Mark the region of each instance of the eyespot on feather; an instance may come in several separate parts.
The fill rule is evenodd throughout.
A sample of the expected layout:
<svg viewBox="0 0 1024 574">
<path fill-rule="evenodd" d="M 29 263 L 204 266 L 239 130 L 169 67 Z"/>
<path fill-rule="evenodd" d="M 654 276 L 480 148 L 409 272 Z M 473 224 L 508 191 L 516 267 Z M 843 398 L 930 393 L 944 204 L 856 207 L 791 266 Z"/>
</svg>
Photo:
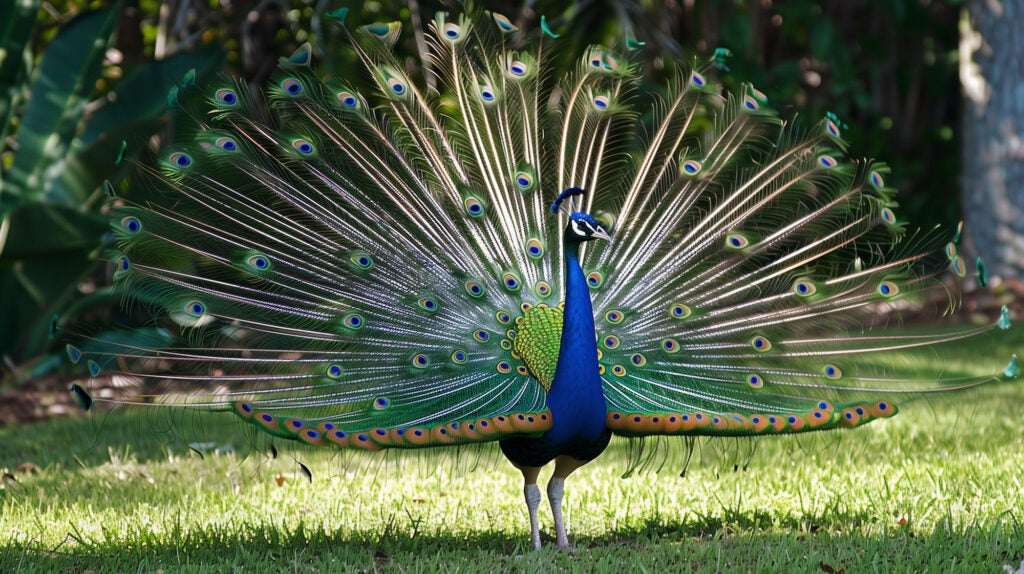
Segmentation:
<svg viewBox="0 0 1024 574">
<path fill-rule="evenodd" d="M 726 235 L 725 241 L 726 247 L 736 250 L 740 250 L 749 246 L 750 242 L 748 238 L 742 234 L 738 233 L 730 233 Z"/>
<path fill-rule="evenodd" d="M 504 33 L 510 33 L 518 30 L 519 28 L 513 25 L 511 21 L 506 16 L 496 13 L 491 13 L 492 18 L 500 31 Z"/>
<path fill-rule="evenodd" d="M 337 93 L 336 97 L 343 107 L 347 109 L 353 110 L 361 108 L 360 101 L 356 94 L 346 90 L 344 90 Z"/>
<path fill-rule="evenodd" d="M 234 90 L 223 88 L 215 91 L 215 99 L 218 104 L 228 107 L 235 107 L 238 103 L 238 98 Z"/>
<path fill-rule="evenodd" d="M 692 314 L 692 310 L 689 306 L 677 303 L 670 306 L 669 310 L 670 316 L 676 319 L 684 319 L 688 317 Z"/>
<path fill-rule="evenodd" d="M 900 291 L 899 287 L 893 281 L 885 280 L 880 283 L 877 289 L 878 294 L 882 295 L 883 297 L 890 298 L 896 296 Z"/>
<path fill-rule="evenodd" d="M 507 273 L 502 276 L 502 283 L 506 290 L 513 292 L 518 292 L 521 288 L 521 283 L 519 278 L 515 274 L 511 273 Z"/>
<path fill-rule="evenodd" d="M 531 238 L 526 242 L 525 249 L 528 256 L 533 259 L 538 259 L 542 257 L 544 253 L 543 245 L 539 239 Z"/>
<path fill-rule="evenodd" d="M 297 78 L 285 78 L 280 84 L 283 91 L 290 96 L 298 96 L 303 90 L 303 85 Z"/>
<path fill-rule="evenodd" d="M 470 280 L 465 283 L 465 287 L 467 294 L 474 298 L 479 298 L 484 295 L 485 291 L 482 285 L 478 282 L 474 280 Z"/>
<path fill-rule="evenodd" d="M 761 336 L 755 336 L 751 339 L 750 343 L 754 350 L 761 353 L 769 351 L 772 349 L 772 344 L 768 338 Z"/>
<path fill-rule="evenodd" d="M 300 139 L 293 140 L 291 144 L 293 148 L 301 154 L 305 156 L 311 155 L 315 152 L 315 148 L 312 143 L 305 139 L 299 138 Z"/>
<path fill-rule="evenodd" d="M 548 283 L 543 281 L 539 281 L 535 287 L 535 291 L 540 298 L 545 298 L 549 297 L 552 293 L 551 287 Z"/>
</svg>

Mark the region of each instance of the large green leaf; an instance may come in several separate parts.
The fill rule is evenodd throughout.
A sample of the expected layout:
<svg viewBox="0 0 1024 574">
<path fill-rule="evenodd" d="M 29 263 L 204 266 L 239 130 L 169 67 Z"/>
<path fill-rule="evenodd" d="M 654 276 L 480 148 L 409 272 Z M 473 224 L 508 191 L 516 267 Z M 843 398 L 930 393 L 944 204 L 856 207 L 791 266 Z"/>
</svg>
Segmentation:
<svg viewBox="0 0 1024 574">
<path fill-rule="evenodd" d="M 84 116 L 86 100 L 92 95 L 119 12 L 116 6 L 75 19 L 53 40 L 31 80 L 31 90 L 25 90 L 23 76 L 20 86 L 10 88 L 12 93 L 32 92 L 18 130 L 18 144 L 7 178 L 0 188 L 0 317 L 4 317 L 0 335 L 0 354 L 21 360 L 46 350 L 51 317 L 82 296 L 77 287 L 95 268 L 95 258 L 108 227 L 105 218 L 90 212 L 101 204 L 97 191 L 104 179 L 119 181 L 131 165 L 118 159 L 136 155 L 164 125 L 168 91 L 189 70 L 195 69 L 197 78 L 208 77 L 220 67 L 222 52 L 214 45 L 141 66 L 127 77 L 92 116 Z"/>
<path fill-rule="evenodd" d="M 81 203 L 86 197 L 48 197 L 45 170 L 58 158 L 66 153 L 81 119 L 88 98 L 92 93 L 101 72 L 104 55 L 118 18 L 119 10 L 117 5 L 80 17 L 65 26 L 50 45 L 33 77 L 30 88 L 31 96 L 26 106 L 18 132 L 18 150 L 0 190 L 0 218 L 4 217 L 17 205 L 28 198 L 41 197 L 67 204 Z"/>
<path fill-rule="evenodd" d="M 15 208 L 10 215 L 11 226 L 5 250 L 0 259 L 0 313 L 4 323 L 0 331 L 0 353 L 31 356 L 42 351 L 47 344 L 50 318 L 64 306 L 68 297 L 75 293 L 80 282 L 89 275 L 94 266 L 93 255 L 108 224 L 104 218 L 96 214 L 83 213 L 71 207 L 44 203 L 28 203 Z"/>
<path fill-rule="evenodd" d="M 70 155 L 59 163 L 53 171 L 53 176 L 48 183 L 58 193 L 65 193 L 71 196 L 84 195 L 98 188 L 104 180 L 119 181 L 132 167 L 129 162 L 118 163 L 119 156 L 132 157 L 145 147 L 150 138 L 166 124 L 165 120 L 158 115 L 111 127 L 89 146 Z"/>
</svg>

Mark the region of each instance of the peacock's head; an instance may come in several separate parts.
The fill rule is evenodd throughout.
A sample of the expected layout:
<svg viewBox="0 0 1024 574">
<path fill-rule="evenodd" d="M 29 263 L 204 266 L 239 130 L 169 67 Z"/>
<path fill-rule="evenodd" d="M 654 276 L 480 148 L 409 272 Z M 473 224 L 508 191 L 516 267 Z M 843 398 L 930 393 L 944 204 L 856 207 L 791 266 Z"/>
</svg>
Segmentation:
<svg viewBox="0 0 1024 574">
<path fill-rule="evenodd" d="M 565 239 L 578 242 L 585 242 L 594 239 L 598 239 L 611 240 L 611 236 L 595 218 L 589 214 L 584 212 L 576 212 L 570 215 L 568 223 L 565 230 Z"/>
<path fill-rule="evenodd" d="M 569 216 L 569 220 L 564 233 L 565 241 L 580 243 L 596 239 L 610 240 L 611 236 L 605 228 L 590 214 L 580 210 L 582 202 L 582 198 L 585 192 L 582 188 L 574 187 L 561 192 L 552 205 L 551 209 L 553 213 L 562 212 Z"/>
</svg>

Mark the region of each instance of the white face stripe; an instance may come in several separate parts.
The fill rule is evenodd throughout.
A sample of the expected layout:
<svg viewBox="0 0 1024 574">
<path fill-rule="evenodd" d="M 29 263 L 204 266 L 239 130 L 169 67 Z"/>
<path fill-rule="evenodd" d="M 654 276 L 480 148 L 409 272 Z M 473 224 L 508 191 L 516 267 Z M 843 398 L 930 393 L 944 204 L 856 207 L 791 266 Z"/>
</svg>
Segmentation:
<svg viewBox="0 0 1024 574">
<path fill-rule="evenodd" d="M 586 229 L 582 226 L 582 222 L 579 220 L 572 220 L 571 223 L 575 234 L 581 237 L 584 237 L 588 235 Z"/>
</svg>

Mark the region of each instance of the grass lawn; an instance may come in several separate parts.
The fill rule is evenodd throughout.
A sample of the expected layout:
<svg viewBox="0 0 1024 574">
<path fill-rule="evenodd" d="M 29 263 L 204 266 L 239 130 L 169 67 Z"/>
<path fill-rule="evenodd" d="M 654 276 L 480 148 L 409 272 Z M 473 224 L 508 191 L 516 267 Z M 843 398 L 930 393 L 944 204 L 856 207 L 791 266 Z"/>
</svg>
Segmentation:
<svg viewBox="0 0 1024 574">
<path fill-rule="evenodd" d="M 577 552 L 530 551 L 520 476 L 492 447 L 479 452 L 453 450 L 371 456 L 277 444 L 279 456 L 268 457 L 266 437 L 253 435 L 230 415 L 207 415 L 173 423 L 135 411 L 60 420 L 0 430 L 0 572 L 376 572 L 565 572 L 1002 572 L 1003 564 L 1019 567 L 1024 554 L 1024 382 L 1020 379 L 947 399 L 911 404 L 895 419 L 873 423 L 856 431 L 758 439 L 701 441 L 684 477 L 682 441 L 674 440 L 654 452 L 647 469 L 625 479 L 630 443 L 615 439 L 606 454 L 567 481 L 566 513 Z M 1024 328 L 935 355 L 952 371 L 990 372 L 1001 368 L 1012 351 L 1024 355 Z M 550 510 L 542 505 L 542 523 L 550 529 Z M 188 447 L 199 441 L 202 457 Z M 310 482 L 297 461 L 313 472 Z"/>
</svg>

